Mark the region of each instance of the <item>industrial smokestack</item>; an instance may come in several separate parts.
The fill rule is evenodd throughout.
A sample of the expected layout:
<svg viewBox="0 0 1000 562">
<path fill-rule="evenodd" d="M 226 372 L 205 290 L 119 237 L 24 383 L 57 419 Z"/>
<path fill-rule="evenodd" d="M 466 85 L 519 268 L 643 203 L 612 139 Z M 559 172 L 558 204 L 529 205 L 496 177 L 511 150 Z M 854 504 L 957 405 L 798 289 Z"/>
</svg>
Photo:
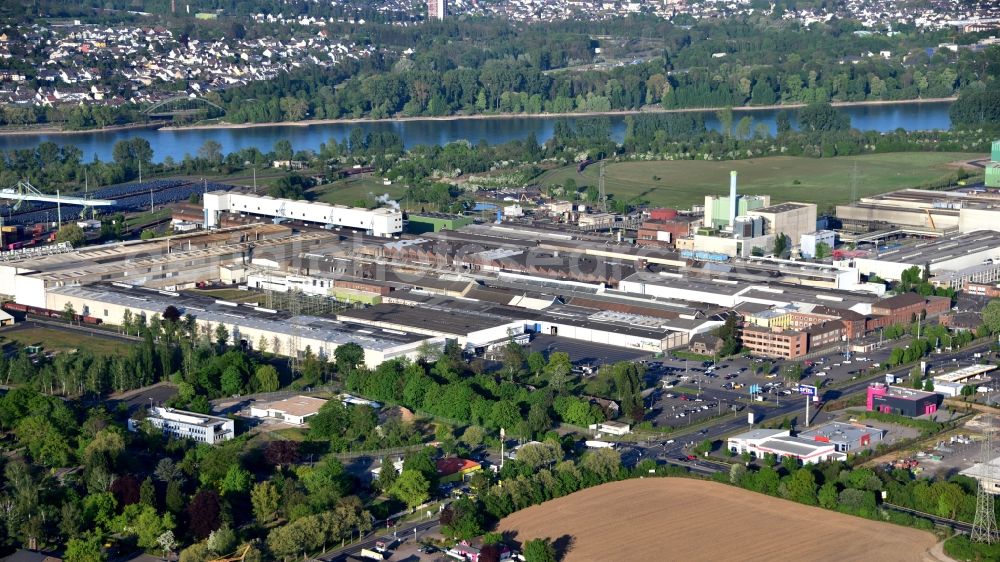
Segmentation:
<svg viewBox="0 0 1000 562">
<path fill-rule="evenodd" d="M 731 171 L 730 176 L 729 212 L 729 228 L 733 230 L 738 209 L 737 200 L 737 171 Z"/>
</svg>

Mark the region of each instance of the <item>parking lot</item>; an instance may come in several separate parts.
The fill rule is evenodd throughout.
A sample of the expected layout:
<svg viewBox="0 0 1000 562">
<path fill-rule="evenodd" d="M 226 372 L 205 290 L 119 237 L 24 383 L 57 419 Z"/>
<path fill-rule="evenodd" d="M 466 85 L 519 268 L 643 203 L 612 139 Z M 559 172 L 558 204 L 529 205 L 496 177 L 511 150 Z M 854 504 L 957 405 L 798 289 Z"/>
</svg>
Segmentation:
<svg viewBox="0 0 1000 562">
<path fill-rule="evenodd" d="M 784 396 L 793 393 L 784 383 L 782 372 L 789 362 L 773 359 L 738 357 L 721 361 L 717 364 L 667 357 L 647 364 L 647 375 L 652 379 L 661 380 L 680 388 L 695 389 L 726 399 L 750 398 L 750 386 L 757 385 L 763 389 L 765 401 L 780 401 L 781 391 L 785 390 Z M 854 355 L 849 358 L 837 353 L 798 362 L 805 366 L 801 382 L 822 388 L 831 384 L 849 381 L 865 375 L 868 369 L 888 356 L 888 348 L 871 353 Z"/>
<path fill-rule="evenodd" d="M 532 337 L 528 352 L 539 351 L 547 357 L 554 352 L 563 352 L 568 353 L 573 364 L 577 366 L 590 366 L 594 367 L 624 361 L 635 361 L 652 356 L 649 352 L 615 346 L 586 342 L 562 337 L 543 334 L 537 334 Z"/>
</svg>

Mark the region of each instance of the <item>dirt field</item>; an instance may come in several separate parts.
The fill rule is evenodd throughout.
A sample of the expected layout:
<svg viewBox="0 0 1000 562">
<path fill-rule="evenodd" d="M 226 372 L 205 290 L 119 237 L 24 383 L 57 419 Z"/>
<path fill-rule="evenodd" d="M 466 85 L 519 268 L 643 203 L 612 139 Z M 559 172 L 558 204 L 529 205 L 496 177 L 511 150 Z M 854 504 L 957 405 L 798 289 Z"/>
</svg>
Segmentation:
<svg viewBox="0 0 1000 562">
<path fill-rule="evenodd" d="M 674 478 L 655 478 L 617 482 L 583 491 L 518 512 L 502 520 L 498 528 L 505 533 L 515 533 L 514 540 L 522 543 L 533 538 L 546 537 L 558 543 L 572 537 L 563 561 L 568 562 L 634 560 L 721 560 L 818 561 L 867 560 L 912 562 L 931 559 L 927 553 L 938 540 L 931 533 L 831 512 L 711 482 Z"/>
</svg>

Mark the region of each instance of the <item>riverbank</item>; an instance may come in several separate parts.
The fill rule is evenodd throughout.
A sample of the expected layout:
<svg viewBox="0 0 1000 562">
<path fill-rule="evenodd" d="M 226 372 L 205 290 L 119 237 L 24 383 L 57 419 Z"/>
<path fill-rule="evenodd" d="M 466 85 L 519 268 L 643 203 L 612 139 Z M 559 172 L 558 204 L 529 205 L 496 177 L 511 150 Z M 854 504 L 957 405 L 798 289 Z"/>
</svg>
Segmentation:
<svg viewBox="0 0 1000 562">
<path fill-rule="evenodd" d="M 112 133 L 131 130 L 143 130 L 147 129 L 156 130 L 164 127 L 164 123 L 139 123 L 120 125 L 91 129 L 67 130 L 55 127 L 30 127 L 18 129 L 8 129 L 0 128 L 0 136 L 54 135 L 76 135 L 100 133 Z"/>
<path fill-rule="evenodd" d="M 599 112 L 539 113 L 505 113 L 437 116 L 395 117 L 382 119 L 360 118 L 336 119 L 318 119 L 282 122 L 242 123 L 223 123 L 182 126 L 164 126 L 159 130 L 168 131 L 207 130 L 220 129 L 245 129 L 269 127 L 305 127 L 321 125 L 420 122 L 505 119 L 519 118 L 524 119 L 538 119 L 567 117 L 572 118 L 594 116 L 624 116 L 642 114 L 716 112 L 727 108 L 716 107 L 668 109 L 655 106 L 641 109 Z M 956 97 L 902 100 L 879 100 L 856 102 L 831 102 L 832 107 L 848 107 L 902 105 L 955 102 Z M 804 108 L 808 104 L 783 104 L 731 107 L 734 113 Z"/>
</svg>

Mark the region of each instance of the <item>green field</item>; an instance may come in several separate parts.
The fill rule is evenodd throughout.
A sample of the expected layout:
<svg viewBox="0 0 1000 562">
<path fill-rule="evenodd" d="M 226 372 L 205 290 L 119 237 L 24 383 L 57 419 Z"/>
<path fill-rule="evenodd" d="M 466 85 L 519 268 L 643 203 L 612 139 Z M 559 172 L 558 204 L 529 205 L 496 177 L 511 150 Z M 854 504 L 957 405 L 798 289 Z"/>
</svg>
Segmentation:
<svg viewBox="0 0 1000 562">
<path fill-rule="evenodd" d="M 260 302 L 264 300 L 264 295 L 258 292 L 238 289 L 189 289 L 191 293 L 213 298 L 235 302 Z"/>
<path fill-rule="evenodd" d="M 90 336 L 75 332 L 44 328 L 30 328 L 0 332 L 0 343 L 16 342 L 22 346 L 39 346 L 45 351 L 62 351 L 86 349 L 97 355 L 123 355 L 129 352 L 131 346 L 123 345 L 121 341 L 108 338 Z"/>
<path fill-rule="evenodd" d="M 926 186 L 954 177 L 958 171 L 950 163 L 982 158 L 983 154 L 961 153 L 889 153 L 819 159 L 783 156 L 731 161 L 659 161 L 610 163 L 605 166 L 606 190 L 609 196 L 627 200 L 635 198 L 648 201 L 652 205 L 685 208 L 702 203 L 705 195 L 723 195 L 728 193 L 730 169 L 739 172 L 739 191 L 745 194 L 769 194 L 774 202 L 789 201 L 812 202 L 823 208 L 850 201 L 852 190 L 852 176 L 857 163 L 859 197 L 877 194 L 903 188 Z M 573 178 L 579 188 L 598 184 L 599 166 L 591 165 L 580 175 L 572 165 L 547 171 L 538 181 L 543 185 L 561 185 L 567 178 Z"/>
<path fill-rule="evenodd" d="M 404 185 L 398 183 L 388 186 L 382 184 L 381 178 L 373 176 L 367 177 L 353 177 L 314 187 L 309 191 L 315 196 L 316 200 L 334 204 L 353 206 L 357 205 L 359 201 L 367 200 L 371 196 L 376 197 L 388 193 L 391 198 L 400 198 L 405 191 Z"/>
</svg>

